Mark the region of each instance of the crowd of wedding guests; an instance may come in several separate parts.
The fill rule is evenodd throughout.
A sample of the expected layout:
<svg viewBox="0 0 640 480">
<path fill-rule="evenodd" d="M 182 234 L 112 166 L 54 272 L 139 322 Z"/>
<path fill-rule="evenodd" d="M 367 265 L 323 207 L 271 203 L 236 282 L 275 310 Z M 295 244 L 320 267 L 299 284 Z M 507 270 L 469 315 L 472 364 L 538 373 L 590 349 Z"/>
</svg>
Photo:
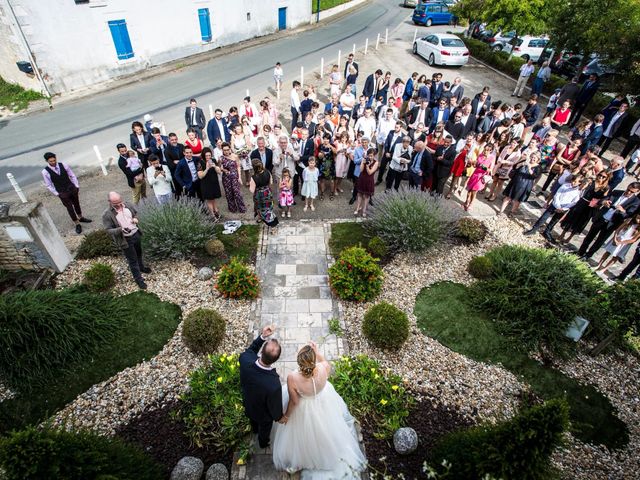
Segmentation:
<svg viewBox="0 0 640 480">
<path fill-rule="evenodd" d="M 249 96 L 226 112 L 217 109 L 208 121 L 194 98 L 185 109 L 186 137 L 175 133 L 162 134 L 161 126 L 147 115 L 144 122 L 133 121 L 129 144 L 117 144 L 118 165 L 126 177 L 135 204 L 147 198 L 149 187 L 160 204 L 180 196 L 198 197 L 216 219 L 221 217 L 218 204 L 224 193 L 230 214 L 247 212 L 241 190 L 248 187 L 252 193 L 255 218 L 274 228 L 280 220 L 315 210 L 317 202 L 341 199 L 355 205 L 354 215 L 366 217 L 374 198 L 376 185 L 384 184 L 384 191 L 398 190 L 403 183 L 448 199 L 459 198 L 465 211 L 471 209 L 478 196 L 490 203 L 497 201 L 497 214 L 514 214 L 538 186 L 537 196 L 547 209 L 527 235 L 546 224 L 543 235 L 551 243 L 567 244 L 576 234 L 588 232 L 578 254 L 588 258 L 604 246 L 605 253 L 599 267 L 604 270 L 616 262 L 624 262 L 626 253 L 640 237 L 638 209 L 640 184 L 632 181 L 625 190 L 617 188 L 627 175 L 637 177 L 640 170 L 640 120 L 633 125 L 625 147 L 607 166 L 601 156 L 621 131 L 630 104 L 620 95 L 592 119 L 584 119 L 580 114 L 593 95 L 597 78 L 592 76 L 580 87 L 575 78 L 543 104 L 535 93 L 525 100 L 492 98 L 490 87 L 468 94 L 459 76 L 446 81 L 440 72 L 429 77 L 415 72 L 405 81 L 379 69 L 361 79 L 358 65 L 350 54 L 342 70 L 335 64 L 326 78 L 327 96 L 319 95 L 314 86 L 293 81 L 290 93 L 291 124 L 283 125 L 283 116 L 268 96 L 255 104 Z M 639 249 L 620 277 L 625 279 L 640 262 Z M 283 68 L 278 64 L 273 71 L 276 88 L 282 88 Z M 563 232 L 557 240 L 552 233 L 558 222 Z"/>
</svg>

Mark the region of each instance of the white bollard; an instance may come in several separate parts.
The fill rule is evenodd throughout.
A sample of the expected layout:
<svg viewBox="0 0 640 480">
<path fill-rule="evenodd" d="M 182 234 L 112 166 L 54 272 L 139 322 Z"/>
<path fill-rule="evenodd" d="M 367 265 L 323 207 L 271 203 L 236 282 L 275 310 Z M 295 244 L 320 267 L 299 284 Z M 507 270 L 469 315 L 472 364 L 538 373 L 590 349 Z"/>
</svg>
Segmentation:
<svg viewBox="0 0 640 480">
<path fill-rule="evenodd" d="M 213 104 L 209 104 L 209 110 L 210 118 L 213 118 L 214 116 L 214 109 L 212 105 Z"/>
<path fill-rule="evenodd" d="M 355 57 L 356 48 L 356 44 L 354 43 L 353 46 L 352 53 Z"/>
<path fill-rule="evenodd" d="M 380 35 L 378 32 L 377 36 L 375 50 L 378 50 L 379 46 L 380 39 Z"/>
<path fill-rule="evenodd" d="M 339 50 L 338 55 L 338 63 L 337 61 L 338 68 L 340 71 L 341 57 L 341 50 Z"/>
<path fill-rule="evenodd" d="M 324 68 L 324 57 L 321 58 L 320 71 L 320 76 L 321 80 L 323 78 Z"/>
<path fill-rule="evenodd" d="M 364 53 L 366 56 L 368 49 L 368 37 L 365 42 L 365 46 Z"/>
<path fill-rule="evenodd" d="M 105 165 L 100 151 L 98 146 L 94 144 L 93 148 L 98 160 L 104 176 L 108 175 L 108 172 Z"/>
<path fill-rule="evenodd" d="M 412 46 L 414 42 L 415 43 L 417 36 L 417 27 L 414 32 L 414 35 L 412 44 Z"/>
<path fill-rule="evenodd" d="M 246 96 L 249 97 L 250 96 L 249 89 L 246 89 Z"/>
<path fill-rule="evenodd" d="M 301 66 L 300 71 L 300 82 L 302 87 L 304 88 L 304 68 L 305 67 Z"/>
<path fill-rule="evenodd" d="M 385 44 L 388 44 L 388 28 L 386 28 L 385 31 Z"/>
<path fill-rule="evenodd" d="M 13 173 L 7 173 L 6 175 L 11 184 L 22 203 L 27 203 L 27 199 L 24 193 L 12 174 Z"/>
<path fill-rule="evenodd" d="M 161 133 L 163 136 L 167 136 L 166 129 L 164 122 L 162 122 L 160 127 Z M 213 114 L 210 116 L 213 117 Z"/>
</svg>

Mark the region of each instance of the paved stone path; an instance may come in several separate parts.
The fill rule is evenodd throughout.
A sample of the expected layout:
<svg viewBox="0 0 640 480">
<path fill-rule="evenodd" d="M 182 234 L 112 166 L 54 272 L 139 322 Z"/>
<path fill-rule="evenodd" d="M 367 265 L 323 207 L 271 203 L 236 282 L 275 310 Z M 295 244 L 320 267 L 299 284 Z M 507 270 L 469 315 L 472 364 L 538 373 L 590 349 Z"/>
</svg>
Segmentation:
<svg viewBox="0 0 640 480">
<path fill-rule="evenodd" d="M 334 360 L 346 352 L 344 341 L 329 332 L 329 318 L 339 318 L 338 302 L 333 299 L 328 284 L 327 270 L 331 260 L 328 247 L 331 230 L 331 223 L 320 223 L 316 220 L 281 221 L 276 235 L 269 234 L 264 230 L 261 246 L 256 263 L 256 270 L 261 280 L 262 290 L 261 298 L 257 301 L 253 320 L 249 329 L 254 339 L 264 325 L 272 323 L 277 327 L 275 336 L 282 344 L 282 354 L 276 365 L 282 382 L 286 381 L 287 374 L 297 368 L 296 357 L 299 348 L 313 339 L 328 360 Z M 233 468 L 233 479 L 269 480 L 295 478 L 299 476 L 274 471 L 270 449 L 255 451 L 245 468 Z"/>
</svg>

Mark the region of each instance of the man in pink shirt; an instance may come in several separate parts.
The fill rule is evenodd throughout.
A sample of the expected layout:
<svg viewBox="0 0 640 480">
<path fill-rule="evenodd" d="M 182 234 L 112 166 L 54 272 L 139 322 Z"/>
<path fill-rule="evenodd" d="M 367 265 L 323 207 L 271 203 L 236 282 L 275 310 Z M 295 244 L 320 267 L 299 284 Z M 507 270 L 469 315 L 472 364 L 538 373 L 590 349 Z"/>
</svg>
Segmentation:
<svg viewBox="0 0 640 480">
<path fill-rule="evenodd" d="M 79 184 L 77 178 L 69 166 L 57 161 L 56 155 L 51 152 L 45 152 L 44 157 L 48 164 L 42 171 L 42 175 L 47 189 L 54 195 L 60 198 L 61 202 L 66 208 L 72 221 L 76 224 L 75 230 L 78 235 L 83 231 L 80 223 L 89 223 L 93 221 L 82 216 L 79 200 Z"/>
</svg>

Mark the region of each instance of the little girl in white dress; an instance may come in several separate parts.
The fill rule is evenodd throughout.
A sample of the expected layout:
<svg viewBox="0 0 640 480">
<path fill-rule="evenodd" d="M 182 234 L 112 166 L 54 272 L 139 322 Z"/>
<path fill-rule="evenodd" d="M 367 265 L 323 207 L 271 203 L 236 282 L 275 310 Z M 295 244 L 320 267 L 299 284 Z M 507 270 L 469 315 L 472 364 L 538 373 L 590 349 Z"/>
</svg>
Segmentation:
<svg viewBox="0 0 640 480">
<path fill-rule="evenodd" d="M 318 188 L 319 170 L 316 166 L 316 161 L 314 157 L 309 157 L 308 166 L 303 171 L 303 184 L 301 194 L 305 199 L 305 205 L 302 211 L 306 211 L 310 208 L 314 212 L 315 208 L 313 202 L 318 195 Z"/>
</svg>

